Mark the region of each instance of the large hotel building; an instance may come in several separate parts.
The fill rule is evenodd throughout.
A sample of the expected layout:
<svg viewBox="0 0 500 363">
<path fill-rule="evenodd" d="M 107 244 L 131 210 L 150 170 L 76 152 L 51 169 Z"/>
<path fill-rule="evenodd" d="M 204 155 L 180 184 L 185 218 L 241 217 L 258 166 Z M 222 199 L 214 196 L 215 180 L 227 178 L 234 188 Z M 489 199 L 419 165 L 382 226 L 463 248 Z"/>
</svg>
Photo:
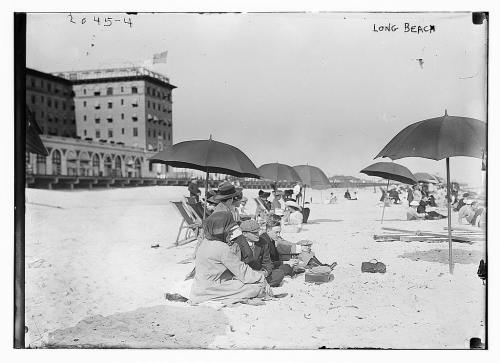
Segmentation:
<svg viewBox="0 0 500 363">
<path fill-rule="evenodd" d="M 42 140 L 49 150 L 50 156 L 28 155 L 26 160 L 28 173 L 54 175 L 140 177 L 165 175 L 167 169 L 163 166 L 148 165 L 146 158 L 172 144 L 172 90 L 177 87 L 171 85 L 167 77 L 142 67 L 124 68 L 48 73 L 27 68 L 26 81 L 26 103 L 29 110 L 42 130 Z"/>
</svg>

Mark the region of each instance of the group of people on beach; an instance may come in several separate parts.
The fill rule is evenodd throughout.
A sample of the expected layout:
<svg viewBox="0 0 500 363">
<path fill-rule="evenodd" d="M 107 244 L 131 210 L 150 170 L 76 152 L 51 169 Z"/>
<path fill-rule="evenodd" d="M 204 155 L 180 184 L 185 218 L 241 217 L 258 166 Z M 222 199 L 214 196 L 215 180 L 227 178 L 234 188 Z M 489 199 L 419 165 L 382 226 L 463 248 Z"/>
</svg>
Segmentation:
<svg viewBox="0 0 500 363">
<path fill-rule="evenodd" d="M 331 271 L 336 264 L 325 264 L 319 261 L 312 250 L 312 241 L 302 240 L 296 243 L 289 242 L 281 237 L 281 231 L 300 232 L 304 220 L 303 209 L 291 195 L 284 197 L 285 193 L 276 189 L 271 192 L 260 190 L 256 199 L 257 207 L 254 214 L 249 214 L 246 208 L 248 199 L 243 196 L 243 190 L 226 180 L 220 184 L 217 190 L 207 192 L 207 202 L 211 209 L 203 223 L 203 232 L 195 250 L 195 270 L 191 275 L 194 279 L 189 298 L 192 303 L 199 303 L 207 301 L 246 302 L 254 298 L 274 298 L 272 288 L 280 285 L 286 276 L 291 277 L 303 273 L 308 269 L 319 267 L 325 268 Z M 193 187 L 188 187 L 192 197 L 202 195 Z M 272 193 L 274 199 L 268 200 Z"/>
<path fill-rule="evenodd" d="M 407 199 L 409 206 L 407 213 L 407 220 L 417 220 L 421 219 L 430 220 L 443 219 L 448 217 L 435 211 L 438 206 L 435 195 L 429 189 L 429 185 L 424 183 L 421 185 L 417 184 L 412 187 L 407 188 Z M 469 193 L 463 193 L 460 198 L 458 194 L 458 187 L 455 186 L 455 189 L 452 189 L 451 194 L 453 210 L 459 212 L 458 219 L 460 224 L 466 223 L 477 226 L 480 225 L 484 209 L 478 207 L 478 202 L 469 197 Z M 444 190 L 442 188 L 437 187 L 436 193 Z M 394 193 L 400 194 L 394 188 Z M 446 195 L 444 199 L 446 202 Z"/>
</svg>

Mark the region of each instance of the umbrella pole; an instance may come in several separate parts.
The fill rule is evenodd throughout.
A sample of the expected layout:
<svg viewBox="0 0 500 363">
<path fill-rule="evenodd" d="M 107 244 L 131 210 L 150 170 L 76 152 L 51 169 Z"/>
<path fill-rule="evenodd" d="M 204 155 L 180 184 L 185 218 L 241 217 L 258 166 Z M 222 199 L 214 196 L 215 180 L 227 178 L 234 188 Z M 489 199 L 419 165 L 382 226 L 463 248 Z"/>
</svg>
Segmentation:
<svg viewBox="0 0 500 363">
<path fill-rule="evenodd" d="M 306 185 L 304 185 L 304 194 L 302 198 L 302 208 L 304 208 L 305 203 L 306 189 Z"/>
<path fill-rule="evenodd" d="M 207 167 L 206 174 L 205 192 L 204 215 L 203 218 L 204 221 L 206 219 L 207 209 L 207 196 L 208 192 L 209 174 L 208 169 Z"/>
<path fill-rule="evenodd" d="M 383 200 L 383 208 L 381 220 L 381 224 L 383 224 L 384 215 L 385 211 L 386 203 L 386 199 L 385 197 Z M 386 196 L 387 198 L 388 193 L 389 179 L 387 182 L 386 192 Z"/>
<path fill-rule="evenodd" d="M 447 182 L 447 195 L 448 217 L 448 232 L 449 254 L 449 270 L 450 274 L 453 274 L 453 267 L 452 244 L 452 240 L 451 217 L 451 204 L 450 181 L 450 171 L 449 158 L 446 158 L 446 162 Z"/>
</svg>

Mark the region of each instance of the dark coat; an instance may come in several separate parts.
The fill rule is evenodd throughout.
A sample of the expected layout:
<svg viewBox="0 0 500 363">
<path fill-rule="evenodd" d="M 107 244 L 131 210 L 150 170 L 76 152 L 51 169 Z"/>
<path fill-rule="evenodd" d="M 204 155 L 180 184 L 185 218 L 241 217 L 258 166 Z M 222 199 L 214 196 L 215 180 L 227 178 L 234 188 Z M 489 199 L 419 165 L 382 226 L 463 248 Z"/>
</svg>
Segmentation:
<svg viewBox="0 0 500 363">
<path fill-rule="evenodd" d="M 190 183 L 188 186 L 188 191 L 190 192 L 190 196 L 197 196 L 201 193 L 199 188 L 197 184 L 193 183 Z"/>
<path fill-rule="evenodd" d="M 258 241 L 254 243 L 253 256 L 253 260 L 249 264 L 252 269 L 256 270 L 260 270 L 264 269 L 270 274 L 273 269 L 273 264 L 270 257 L 270 253 L 269 244 L 266 239 L 261 237 Z"/>
</svg>

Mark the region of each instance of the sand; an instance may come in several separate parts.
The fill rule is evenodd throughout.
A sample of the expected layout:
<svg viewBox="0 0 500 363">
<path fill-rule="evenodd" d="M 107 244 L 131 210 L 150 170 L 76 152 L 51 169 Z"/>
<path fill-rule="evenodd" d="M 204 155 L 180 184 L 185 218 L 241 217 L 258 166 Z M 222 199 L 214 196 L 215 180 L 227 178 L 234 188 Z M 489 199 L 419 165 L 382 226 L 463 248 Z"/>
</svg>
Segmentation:
<svg viewBox="0 0 500 363">
<path fill-rule="evenodd" d="M 485 287 L 476 274 L 479 262 L 485 256 L 485 242 L 470 244 L 454 243 L 455 272 L 449 275 L 447 243 L 400 242 L 375 242 L 372 236 L 381 233 L 379 192 L 374 193 L 373 188 L 359 189 L 359 201 L 348 201 L 342 198 L 343 190 L 335 190 L 339 203 L 327 206 L 320 201 L 331 192 L 307 191 L 312 198 L 310 221 L 299 234 L 282 234 L 291 241 L 309 238 L 314 241 L 313 249 L 321 262 L 338 262 L 332 282 L 320 285 L 305 284 L 303 275 L 294 279 L 286 278 L 282 286 L 273 290 L 278 293 L 287 292 L 288 296 L 261 306 L 236 305 L 228 307 L 212 306 L 190 306 L 186 303 L 167 302 L 164 298 L 164 292 L 189 294 L 190 282 L 183 279 L 194 265 L 177 263 L 193 255 L 194 243 L 172 249 L 181 219 L 169 202 L 186 194 L 186 188 L 156 186 L 125 189 L 58 191 L 26 189 L 26 324 L 29 328 L 29 339 L 31 347 L 76 346 L 170 348 L 273 348 L 277 349 L 369 347 L 386 348 L 468 348 L 470 337 L 485 338 Z M 443 233 L 446 221 L 406 221 L 405 206 L 393 206 L 386 209 L 384 226 L 413 230 L 431 230 Z M 386 264 L 386 274 L 361 273 L 361 263 L 374 258 Z M 254 210 L 252 199 L 258 191 L 245 189 L 244 194 L 250 198 L 249 209 Z M 457 224 L 457 215 L 453 213 L 453 223 Z"/>
</svg>

